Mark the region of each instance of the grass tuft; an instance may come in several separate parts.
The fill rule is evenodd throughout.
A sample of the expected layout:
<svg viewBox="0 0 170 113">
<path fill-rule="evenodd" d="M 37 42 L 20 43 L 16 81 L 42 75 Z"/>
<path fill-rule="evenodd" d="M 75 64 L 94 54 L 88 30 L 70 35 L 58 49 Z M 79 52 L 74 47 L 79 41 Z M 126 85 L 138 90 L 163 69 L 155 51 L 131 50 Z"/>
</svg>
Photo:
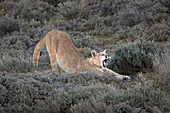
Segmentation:
<svg viewBox="0 0 170 113">
<path fill-rule="evenodd" d="M 164 89 L 168 89 L 166 90 L 170 89 L 170 69 L 169 71 L 170 65 L 170 53 L 168 52 L 164 52 L 166 53 L 161 54 L 161 56 L 156 55 L 152 56 L 153 58 L 153 64 L 156 72 L 155 81 L 156 79 L 156 84 L 163 88 Z"/>
</svg>

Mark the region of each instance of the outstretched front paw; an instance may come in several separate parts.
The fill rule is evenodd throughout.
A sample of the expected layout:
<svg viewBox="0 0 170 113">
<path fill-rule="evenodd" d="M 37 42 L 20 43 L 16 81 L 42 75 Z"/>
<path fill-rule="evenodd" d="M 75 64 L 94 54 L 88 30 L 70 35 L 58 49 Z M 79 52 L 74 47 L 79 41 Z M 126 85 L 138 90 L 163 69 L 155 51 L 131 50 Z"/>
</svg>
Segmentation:
<svg viewBox="0 0 170 113">
<path fill-rule="evenodd" d="M 118 75 L 120 76 L 116 76 L 117 79 L 124 80 L 130 80 L 132 78 L 128 76 Z"/>
</svg>

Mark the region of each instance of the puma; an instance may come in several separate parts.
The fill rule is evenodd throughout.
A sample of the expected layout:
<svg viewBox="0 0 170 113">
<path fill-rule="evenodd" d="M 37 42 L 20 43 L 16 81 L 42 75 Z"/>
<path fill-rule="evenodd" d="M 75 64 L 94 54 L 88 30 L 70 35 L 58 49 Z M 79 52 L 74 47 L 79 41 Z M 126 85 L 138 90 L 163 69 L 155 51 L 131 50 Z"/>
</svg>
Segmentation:
<svg viewBox="0 0 170 113">
<path fill-rule="evenodd" d="M 36 64 L 38 68 L 38 64 L 39 56 L 40 52 L 43 47 L 46 46 L 48 52 L 50 57 L 50 62 L 52 70 L 52 71 L 56 71 L 58 66 L 65 72 L 69 73 L 70 72 L 93 72 L 98 74 L 103 75 L 106 73 L 114 75 L 118 78 L 122 80 L 126 79 L 130 79 L 130 77 L 128 76 L 121 75 L 105 67 L 109 64 L 107 62 L 110 58 L 108 54 L 106 54 L 106 50 L 105 50 L 102 52 L 97 53 L 95 50 L 91 51 L 91 55 L 93 55 L 89 58 L 86 58 L 81 55 L 77 50 L 76 48 L 67 34 L 67 33 L 60 31 L 56 30 L 52 30 L 42 39 L 38 42 L 34 49 L 32 62 Z"/>
</svg>

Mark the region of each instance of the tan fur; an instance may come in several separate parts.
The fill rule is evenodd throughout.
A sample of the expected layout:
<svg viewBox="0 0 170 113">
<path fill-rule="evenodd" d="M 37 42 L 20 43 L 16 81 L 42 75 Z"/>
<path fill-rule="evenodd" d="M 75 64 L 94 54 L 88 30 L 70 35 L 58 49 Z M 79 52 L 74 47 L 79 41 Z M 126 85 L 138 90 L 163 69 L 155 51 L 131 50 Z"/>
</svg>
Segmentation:
<svg viewBox="0 0 170 113">
<path fill-rule="evenodd" d="M 52 71 L 54 71 L 57 69 L 57 65 L 61 68 L 66 72 L 93 72 L 95 73 L 104 75 L 105 73 L 109 73 L 114 75 L 118 78 L 123 79 L 130 79 L 130 77 L 121 75 L 103 66 L 103 60 L 109 59 L 109 57 L 106 53 L 106 51 L 105 51 L 98 53 L 95 51 L 94 50 L 91 52 L 92 56 L 91 58 L 86 58 L 84 57 L 79 53 L 69 37 L 65 32 L 54 30 L 52 30 L 42 39 L 39 41 L 35 47 L 33 55 L 33 59 L 32 61 L 38 65 L 38 61 L 40 52 L 43 47 L 46 46 L 47 49 L 50 57 L 50 60 Z"/>
</svg>

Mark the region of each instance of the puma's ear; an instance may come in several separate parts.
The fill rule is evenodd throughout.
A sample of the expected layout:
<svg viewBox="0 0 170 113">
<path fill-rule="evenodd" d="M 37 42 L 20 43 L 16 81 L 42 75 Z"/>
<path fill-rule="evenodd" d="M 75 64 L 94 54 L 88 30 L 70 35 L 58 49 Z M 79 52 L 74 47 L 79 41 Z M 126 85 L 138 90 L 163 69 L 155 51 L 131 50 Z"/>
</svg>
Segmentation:
<svg viewBox="0 0 170 113">
<path fill-rule="evenodd" d="M 95 57 L 97 54 L 98 53 L 94 50 L 92 50 L 91 53 L 92 57 Z"/>
<path fill-rule="evenodd" d="M 105 53 L 106 53 L 106 49 L 102 52 Z"/>
</svg>

